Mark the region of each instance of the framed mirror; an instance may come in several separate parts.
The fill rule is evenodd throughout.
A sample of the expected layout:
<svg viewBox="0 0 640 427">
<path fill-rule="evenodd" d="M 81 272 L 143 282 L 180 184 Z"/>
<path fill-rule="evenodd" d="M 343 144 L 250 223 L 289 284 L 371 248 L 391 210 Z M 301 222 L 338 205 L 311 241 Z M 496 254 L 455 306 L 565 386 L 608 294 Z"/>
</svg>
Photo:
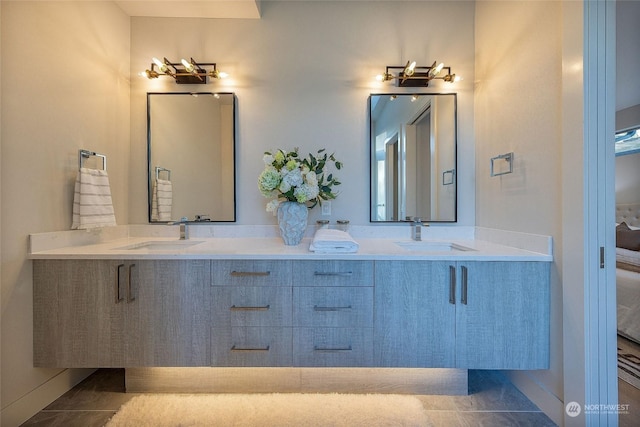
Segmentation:
<svg viewBox="0 0 640 427">
<path fill-rule="evenodd" d="M 426 222 L 455 222 L 457 218 L 457 172 L 456 157 L 457 135 L 457 94 L 372 94 L 369 99 L 370 141 L 370 174 L 371 178 L 370 197 L 370 222 L 388 222 L 405 221 L 420 218 Z"/>
<path fill-rule="evenodd" d="M 200 92 L 196 93 L 147 93 L 148 164 L 148 187 L 149 223 L 162 223 L 178 221 L 185 217 L 190 222 L 232 222 L 236 221 L 235 192 L 235 120 L 236 98 L 234 93 L 219 93 Z"/>
</svg>

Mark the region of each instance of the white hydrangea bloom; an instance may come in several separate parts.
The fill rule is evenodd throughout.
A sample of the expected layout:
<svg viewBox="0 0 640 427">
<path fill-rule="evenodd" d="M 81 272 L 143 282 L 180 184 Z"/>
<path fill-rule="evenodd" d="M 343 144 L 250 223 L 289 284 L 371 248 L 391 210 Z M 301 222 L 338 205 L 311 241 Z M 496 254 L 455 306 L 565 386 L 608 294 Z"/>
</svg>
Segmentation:
<svg viewBox="0 0 640 427">
<path fill-rule="evenodd" d="M 271 212 L 275 215 L 278 209 L 278 207 L 280 203 L 277 199 L 272 199 L 274 200 L 269 201 L 266 206 L 266 210 L 267 212 Z"/>
</svg>

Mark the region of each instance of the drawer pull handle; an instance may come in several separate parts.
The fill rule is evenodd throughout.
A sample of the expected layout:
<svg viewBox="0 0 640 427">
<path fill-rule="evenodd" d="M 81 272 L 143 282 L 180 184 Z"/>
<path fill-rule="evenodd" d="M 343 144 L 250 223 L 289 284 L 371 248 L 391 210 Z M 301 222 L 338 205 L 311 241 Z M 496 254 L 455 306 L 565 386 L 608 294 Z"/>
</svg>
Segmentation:
<svg viewBox="0 0 640 427">
<path fill-rule="evenodd" d="M 120 297 L 120 286 L 121 274 L 121 270 L 124 266 L 124 264 L 119 264 L 117 267 L 117 273 L 115 283 L 115 287 L 114 291 L 115 297 L 115 303 L 117 304 L 124 299 Z"/>
<path fill-rule="evenodd" d="M 260 306 L 238 306 L 234 305 L 230 307 L 231 312 L 232 311 L 266 311 L 270 309 L 270 305 Z"/>
<path fill-rule="evenodd" d="M 258 272 L 238 271 L 231 271 L 230 275 L 234 277 L 238 277 L 257 276 L 268 276 L 270 275 L 270 271 Z"/>
<path fill-rule="evenodd" d="M 316 276 L 331 276 L 344 277 L 348 277 L 353 275 L 353 271 L 341 272 L 329 272 L 315 271 L 314 274 Z"/>
<path fill-rule="evenodd" d="M 319 312 L 332 312 L 343 311 L 347 311 L 352 309 L 352 305 L 340 307 L 336 306 L 337 307 L 327 307 L 314 305 L 313 310 Z"/>
<path fill-rule="evenodd" d="M 462 274 L 462 288 L 461 303 L 465 305 L 467 305 L 468 299 L 468 270 L 466 266 L 462 266 L 461 268 Z"/>
<path fill-rule="evenodd" d="M 455 305 L 456 303 L 456 269 L 454 266 L 450 266 L 450 274 L 449 295 L 449 303 Z"/>
<path fill-rule="evenodd" d="M 267 353 L 270 349 L 270 346 L 262 347 L 238 347 L 237 345 L 233 345 L 231 348 L 232 353 L 233 352 L 262 352 L 267 351 Z"/>
<path fill-rule="evenodd" d="M 323 352 L 327 353 L 332 352 L 348 352 L 352 351 L 352 346 L 344 347 L 338 347 L 334 348 L 328 347 L 322 347 L 314 346 L 314 351 L 317 352 Z"/>
<path fill-rule="evenodd" d="M 127 295 L 127 303 L 131 303 L 131 302 L 135 301 L 135 297 L 133 296 L 132 289 L 132 274 L 133 270 L 136 266 L 136 264 L 130 264 L 128 270 L 128 274 Z"/>
</svg>

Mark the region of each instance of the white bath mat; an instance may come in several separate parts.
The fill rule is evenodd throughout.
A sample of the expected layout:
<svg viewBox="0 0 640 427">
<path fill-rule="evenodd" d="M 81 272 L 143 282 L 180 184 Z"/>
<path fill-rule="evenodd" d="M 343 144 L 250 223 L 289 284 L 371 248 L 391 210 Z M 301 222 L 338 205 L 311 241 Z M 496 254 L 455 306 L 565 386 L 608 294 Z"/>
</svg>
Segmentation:
<svg viewBox="0 0 640 427">
<path fill-rule="evenodd" d="M 349 394 L 149 394 L 134 397 L 119 409 L 106 427 L 137 426 L 170 427 L 203 426 L 227 426 L 294 427 L 317 426 L 345 427 L 404 426 L 419 427 L 432 426 L 420 400 L 412 396 L 373 394 L 365 395 Z"/>
</svg>

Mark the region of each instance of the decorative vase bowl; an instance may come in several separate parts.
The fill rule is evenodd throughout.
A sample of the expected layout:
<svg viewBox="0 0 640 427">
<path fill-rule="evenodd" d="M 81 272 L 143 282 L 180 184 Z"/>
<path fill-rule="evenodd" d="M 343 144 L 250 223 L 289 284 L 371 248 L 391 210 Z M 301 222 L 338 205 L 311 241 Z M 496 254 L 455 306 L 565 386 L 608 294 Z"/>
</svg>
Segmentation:
<svg viewBox="0 0 640 427">
<path fill-rule="evenodd" d="M 306 205 L 301 203 L 287 201 L 279 204 L 277 214 L 278 222 L 281 235 L 285 245 L 298 245 L 304 236 L 307 227 L 308 209 Z"/>
</svg>

